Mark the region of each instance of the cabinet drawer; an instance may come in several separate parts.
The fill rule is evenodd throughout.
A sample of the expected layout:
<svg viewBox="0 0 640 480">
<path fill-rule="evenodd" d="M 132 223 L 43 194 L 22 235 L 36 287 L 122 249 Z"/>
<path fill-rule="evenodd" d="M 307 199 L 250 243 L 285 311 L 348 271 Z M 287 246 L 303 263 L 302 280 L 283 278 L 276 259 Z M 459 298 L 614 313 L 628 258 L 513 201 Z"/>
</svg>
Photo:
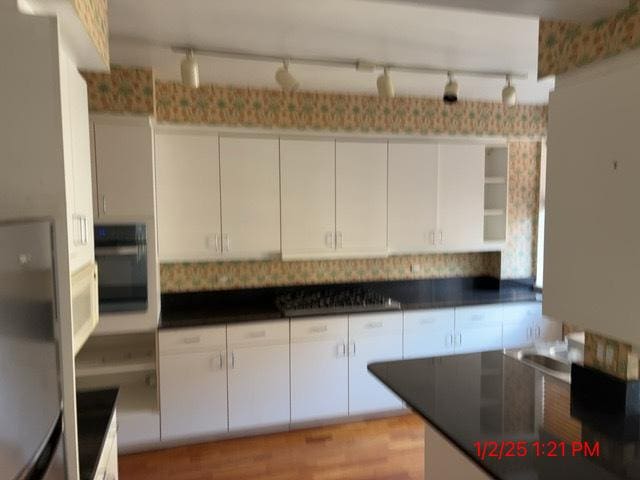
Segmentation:
<svg viewBox="0 0 640 480">
<path fill-rule="evenodd" d="M 241 345 L 246 346 L 289 343 L 289 320 L 282 321 L 254 322 L 228 326 L 228 343 L 229 347 Z"/>
<path fill-rule="evenodd" d="M 538 302 L 528 302 L 524 303 L 516 303 L 503 305 L 503 318 L 505 323 L 509 323 L 513 322 L 518 323 L 525 321 L 531 321 L 540 319 L 542 316 L 542 304 Z"/>
<path fill-rule="evenodd" d="M 455 324 L 456 330 L 467 328 L 475 328 L 483 326 L 488 326 L 501 325 L 503 320 L 503 312 L 502 305 L 485 305 L 483 306 L 461 307 L 455 309 Z"/>
<path fill-rule="evenodd" d="M 405 332 L 409 332 L 413 331 L 422 330 L 427 327 L 431 326 L 436 327 L 447 327 L 453 330 L 454 324 L 454 309 L 435 309 L 433 310 L 424 310 L 404 312 L 404 328 Z"/>
<path fill-rule="evenodd" d="M 367 335 L 384 335 L 402 332 L 402 312 L 391 312 L 364 314 L 349 315 L 349 337 Z"/>
<path fill-rule="evenodd" d="M 188 328 L 172 330 L 161 330 L 159 333 L 159 353 L 162 354 L 189 351 L 193 351 L 213 348 L 224 349 L 226 345 L 226 326 L 218 326 L 216 327 L 194 328 Z"/>
<path fill-rule="evenodd" d="M 295 320 L 291 322 L 291 340 L 300 342 L 309 341 L 315 341 L 329 339 L 346 339 L 348 335 L 348 317 L 345 315 L 333 317 L 332 316 L 318 317 L 300 320 Z"/>
</svg>

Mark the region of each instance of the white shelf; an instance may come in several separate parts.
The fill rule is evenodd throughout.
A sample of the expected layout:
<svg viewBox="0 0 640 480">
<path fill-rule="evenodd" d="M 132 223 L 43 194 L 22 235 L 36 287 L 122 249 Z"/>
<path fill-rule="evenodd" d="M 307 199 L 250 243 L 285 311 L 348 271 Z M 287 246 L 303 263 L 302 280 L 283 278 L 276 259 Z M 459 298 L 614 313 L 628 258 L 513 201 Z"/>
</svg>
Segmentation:
<svg viewBox="0 0 640 480">
<path fill-rule="evenodd" d="M 486 216 L 500 216 L 505 214 L 505 209 L 485 209 L 484 214 Z"/>
<path fill-rule="evenodd" d="M 489 177 L 485 177 L 485 184 L 506 184 L 506 177 L 500 176 L 493 176 Z"/>
<path fill-rule="evenodd" d="M 76 377 L 82 378 L 85 377 L 130 373 L 154 371 L 156 368 L 155 360 L 151 359 L 138 359 L 130 361 L 115 363 L 78 363 L 76 366 Z"/>
</svg>

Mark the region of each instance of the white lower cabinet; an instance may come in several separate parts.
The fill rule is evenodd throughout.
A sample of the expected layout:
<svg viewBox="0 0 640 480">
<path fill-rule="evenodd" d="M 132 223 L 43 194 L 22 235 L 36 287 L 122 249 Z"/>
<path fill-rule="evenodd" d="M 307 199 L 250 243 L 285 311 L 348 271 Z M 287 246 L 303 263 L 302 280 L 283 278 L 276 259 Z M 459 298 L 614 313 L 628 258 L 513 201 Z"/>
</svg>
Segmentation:
<svg viewBox="0 0 640 480">
<path fill-rule="evenodd" d="M 560 340 L 562 337 L 562 323 L 552 321 L 542 316 L 542 305 L 538 302 L 526 302 L 524 303 L 507 304 L 503 305 L 504 322 L 503 323 L 503 344 L 504 348 L 517 348 L 531 345 L 536 342 L 546 342 Z"/>
<path fill-rule="evenodd" d="M 503 316 L 502 305 L 485 305 L 481 306 L 472 306 L 455 308 L 455 332 L 454 336 L 455 348 L 455 353 L 468 353 L 502 349 L 502 336 Z"/>
<path fill-rule="evenodd" d="M 290 423 L 289 346 L 289 320 L 284 321 L 264 322 L 228 326 L 228 388 L 229 410 L 229 430 L 242 430 L 259 428 Z"/>
<path fill-rule="evenodd" d="M 403 338 L 404 348 L 404 358 L 415 358 L 454 354 L 454 340 L 455 318 L 454 309 L 448 309 L 442 309 L 411 311 L 404 312 L 404 334 Z"/>
<path fill-rule="evenodd" d="M 185 329 L 160 333 L 160 354 L 159 358 L 160 376 L 161 425 L 161 437 L 163 441 L 210 435 L 227 431 L 227 383 L 225 326 L 206 329 Z"/>
<path fill-rule="evenodd" d="M 291 323 L 291 422 L 315 421 L 326 418 L 347 416 L 349 404 L 349 375 L 347 351 L 348 331 L 348 316 L 325 317 L 297 320 Z"/>
<path fill-rule="evenodd" d="M 401 400 L 367 370 L 367 365 L 373 362 L 402 359 L 402 343 L 403 339 L 402 316 L 401 312 L 362 314 L 349 316 L 349 415 L 356 415 L 379 411 L 401 409 L 403 405 Z"/>
</svg>

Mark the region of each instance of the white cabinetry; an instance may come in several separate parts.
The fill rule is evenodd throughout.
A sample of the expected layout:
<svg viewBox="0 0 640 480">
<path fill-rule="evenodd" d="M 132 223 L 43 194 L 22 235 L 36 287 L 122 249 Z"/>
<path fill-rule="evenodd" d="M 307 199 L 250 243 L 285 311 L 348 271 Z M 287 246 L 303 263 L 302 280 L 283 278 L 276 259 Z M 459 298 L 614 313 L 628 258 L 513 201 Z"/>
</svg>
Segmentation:
<svg viewBox="0 0 640 480">
<path fill-rule="evenodd" d="M 413 311 L 404 312 L 404 358 L 415 358 L 445 355 L 454 353 L 454 340 L 455 320 L 454 309 L 440 309 Z"/>
<path fill-rule="evenodd" d="M 222 223 L 222 250 L 225 257 L 237 259 L 273 256 L 280 252 L 280 202 L 279 179 L 279 146 L 277 138 L 220 137 L 220 176 Z"/>
<path fill-rule="evenodd" d="M 213 135 L 161 132 L 156 132 L 155 139 L 156 156 L 158 228 L 158 240 L 159 258 L 161 262 L 213 260 L 221 256 L 220 179 L 218 137 Z"/>
<path fill-rule="evenodd" d="M 69 173 L 65 175 L 68 223 L 70 231 L 69 238 L 70 268 L 73 273 L 94 260 L 93 220 L 92 182 L 90 140 L 87 91 L 86 83 L 69 57 L 64 48 L 60 48 L 60 84 L 63 131 L 63 142 L 65 169 Z"/>
<path fill-rule="evenodd" d="M 201 329 L 183 329 L 175 331 L 161 331 L 159 336 L 160 360 L 161 437 L 163 441 L 208 435 L 227 431 L 227 393 L 226 348 L 226 326 Z"/>
<path fill-rule="evenodd" d="M 536 342 L 544 342 L 560 340 L 562 336 L 562 323 L 554 322 L 542 316 L 542 305 L 537 302 L 528 302 L 526 303 L 508 304 L 504 305 L 503 342 L 504 348 L 515 348 L 530 345 Z"/>
<path fill-rule="evenodd" d="M 436 240 L 440 249 L 448 251 L 457 251 L 482 248 L 484 225 L 484 181 L 485 147 L 481 145 L 454 145 L 444 144 L 440 145 L 438 202 L 439 208 L 439 229 Z"/>
<path fill-rule="evenodd" d="M 319 257 L 332 255 L 335 249 L 335 222 L 336 216 L 335 193 L 335 140 L 303 140 L 281 139 L 280 143 L 282 256 L 286 259 Z"/>
<path fill-rule="evenodd" d="M 387 142 L 374 142 L 336 141 L 336 253 L 341 256 L 355 257 L 360 256 L 383 256 L 387 254 Z"/>
<path fill-rule="evenodd" d="M 437 230 L 438 168 L 438 144 L 404 143 L 389 142 L 388 197 L 388 233 L 390 253 L 414 253 L 434 250 Z"/>
<path fill-rule="evenodd" d="M 402 312 L 378 313 L 354 315 L 349 316 L 349 414 L 356 415 L 379 411 L 402 409 L 402 401 L 367 370 L 367 365 L 376 361 L 397 360 L 402 359 Z"/>
<path fill-rule="evenodd" d="M 110 115 L 97 115 L 93 117 L 93 139 L 95 162 L 96 207 L 95 212 L 100 219 L 117 218 L 146 218 L 154 216 L 154 180 L 153 155 L 153 135 L 148 117 L 129 117 Z"/>
<path fill-rule="evenodd" d="M 501 349 L 502 347 L 502 332 L 503 314 L 502 305 L 484 305 L 480 306 L 461 307 L 455 308 L 455 349 L 456 353 L 467 353 Z"/>
<path fill-rule="evenodd" d="M 291 422 L 315 421 L 325 418 L 348 416 L 349 387 L 347 347 L 348 335 L 348 316 L 338 316 L 336 317 L 325 317 L 297 320 L 291 323 Z"/>
<path fill-rule="evenodd" d="M 290 423 L 289 348 L 289 321 L 275 321 L 228 326 L 229 367 L 228 374 L 229 430 L 246 430 Z"/>
</svg>

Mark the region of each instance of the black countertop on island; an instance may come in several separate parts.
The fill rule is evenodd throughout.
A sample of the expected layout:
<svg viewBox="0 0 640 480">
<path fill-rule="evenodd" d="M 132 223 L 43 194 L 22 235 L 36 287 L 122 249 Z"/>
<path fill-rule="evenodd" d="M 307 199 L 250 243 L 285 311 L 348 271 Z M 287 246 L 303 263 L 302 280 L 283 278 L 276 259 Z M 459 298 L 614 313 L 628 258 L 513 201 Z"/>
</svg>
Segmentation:
<svg viewBox="0 0 640 480">
<path fill-rule="evenodd" d="M 80 480 L 94 480 L 99 460 L 102 453 L 109 426 L 115 412 L 118 389 L 105 389 L 79 392 L 76 396 L 78 439 L 79 466 Z"/>
<path fill-rule="evenodd" d="M 284 317 L 276 305 L 276 297 L 303 290 L 313 291 L 317 290 L 358 288 L 371 290 L 400 302 L 402 310 L 440 308 L 498 303 L 534 301 L 539 300 L 539 294 L 535 292 L 532 286 L 515 281 L 502 281 L 489 277 L 466 277 L 458 278 L 373 282 L 246 289 L 204 292 L 166 293 L 162 295 L 162 299 L 160 328 L 175 328 L 201 326 L 242 322 L 280 319 Z"/>
<path fill-rule="evenodd" d="M 571 399 L 570 385 L 498 351 L 473 354 L 384 362 L 369 364 L 369 370 L 409 405 L 458 449 L 491 476 L 500 480 L 640 479 L 640 424 L 638 416 L 625 416 L 603 414 L 580 405 Z M 527 452 L 521 456 L 479 459 L 475 444 L 489 441 L 508 446 L 510 442 L 522 442 Z M 582 446 L 582 451 L 574 454 L 573 447 Z M 585 441 L 590 453 L 585 455 Z M 595 453 L 596 441 L 599 446 Z"/>
</svg>

